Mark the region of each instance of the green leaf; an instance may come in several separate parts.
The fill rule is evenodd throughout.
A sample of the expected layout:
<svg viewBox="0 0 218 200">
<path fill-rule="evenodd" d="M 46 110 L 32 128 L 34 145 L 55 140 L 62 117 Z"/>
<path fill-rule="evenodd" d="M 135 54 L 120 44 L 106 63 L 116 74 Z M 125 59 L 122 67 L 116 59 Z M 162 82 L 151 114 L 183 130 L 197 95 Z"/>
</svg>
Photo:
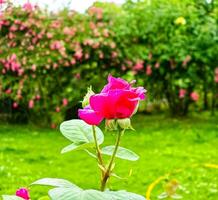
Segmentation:
<svg viewBox="0 0 218 200">
<path fill-rule="evenodd" d="M 57 187 L 73 188 L 77 188 L 80 189 L 79 187 L 72 183 L 68 181 L 63 179 L 51 178 L 44 178 L 39 180 L 38 180 L 31 184 L 32 185 L 43 185 Z"/>
<path fill-rule="evenodd" d="M 52 200 L 145 200 L 145 198 L 144 197 L 137 194 L 132 193 L 124 191 L 115 191 L 117 192 L 111 191 L 107 191 L 103 192 L 96 190 L 91 190 L 93 189 L 88 190 L 84 190 L 76 186 L 77 187 L 59 187 L 52 189 L 49 191 L 49 195 Z"/>
<path fill-rule="evenodd" d="M 94 158 L 97 159 L 97 156 L 91 152 L 86 149 L 84 151 L 88 153 L 88 155 L 89 155 Z"/>
<path fill-rule="evenodd" d="M 61 151 L 62 154 L 65 153 L 72 151 L 81 150 L 88 148 L 94 147 L 94 143 L 88 143 L 80 145 L 77 145 L 73 143 L 63 148 Z"/>
<path fill-rule="evenodd" d="M 131 161 L 135 161 L 139 159 L 139 156 L 137 154 L 130 150 L 122 147 L 118 147 L 118 150 L 116 154 L 116 157 L 127 160 Z M 111 156 L 113 154 L 115 147 L 116 146 L 107 146 L 101 149 L 102 153 L 103 154 Z"/>
<path fill-rule="evenodd" d="M 2 198 L 3 196 L 3 200 L 22 200 L 24 199 L 14 195 L 3 195 Z"/>
<path fill-rule="evenodd" d="M 123 180 L 128 178 L 125 178 L 121 177 L 114 173 L 111 173 L 111 177 L 112 176 L 120 180 Z"/>
<path fill-rule="evenodd" d="M 52 200 L 113 200 L 113 198 L 111 196 L 106 193 L 95 190 L 80 190 L 72 188 L 54 188 L 49 191 L 49 196 L 50 196 Z"/>
<path fill-rule="evenodd" d="M 63 153 L 75 150 L 79 150 L 89 148 L 93 146 L 94 142 L 94 140 L 92 126 L 87 124 L 82 120 L 74 119 L 76 120 L 71 120 L 63 122 L 60 127 L 60 130 L 63 135 L 72 142 L 74 143 L 66 147 L 62 150 L 62 154 Z M 95 126 L 97 140 L 99 145 L 103 143 L 104 139 L 104 136 L 100 128 L 96 127 Z"/>
<path fill-rule="evenodd" d="M 111 196 L 113 200 L 146 200 L 145 197 L 142 196 L 137 194 L 128 192 L 123 190 L 124 191 L 105 191 L 105 193 L 109 194 Z"/>
</svg>

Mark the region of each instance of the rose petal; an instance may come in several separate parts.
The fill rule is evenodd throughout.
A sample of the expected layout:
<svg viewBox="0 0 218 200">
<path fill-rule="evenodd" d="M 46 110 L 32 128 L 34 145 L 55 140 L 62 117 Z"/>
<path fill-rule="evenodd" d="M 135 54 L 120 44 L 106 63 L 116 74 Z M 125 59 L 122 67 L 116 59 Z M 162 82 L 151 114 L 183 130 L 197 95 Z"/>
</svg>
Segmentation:
<svg viewBox="0 0 218 200">
<path fill-rule="evenodd" d="M 101 92 L 102 93 L 106 93 L 110 90 L 119 89 L 128 89 L 130 88 L 130 84 L 126 81 L 120 78 L 116 78 L 111 75 L 109 75 L 108 78 L 108 83 L 103 89 Z"/>
<path fill-rule="evenodd" d="M 79 118 L 85 121 L 87 124 L 92 125 L 99 125 L 103 119 L 103 117 L 96 112 L 97 111 L 92 110 L 90 106 L 87 106 L 83 109 L 79 109 L 78 112 Z"/>
<path fill-rule="evenodd" d="M 29 189 L 23 188 L 20 189 L 16 191 L 16 196 L 23 198 L 25 200 L 29 200 L 30 198 L 28 190 Z"/>
<path fill-rule="evenodd" d="M 108 119 L 123 118 L 127 118 L 131 116 L 137 106 L 139 99 L 140 99 L 135 92 L 128 90 L 121 90 L 115 89 L 117 90 L 112 90 L 107 93 L 103 93 L 91 96 L 90 101 L 90 105 L 92 109 L 100 113 L 104 118 Z"/>
</svg>

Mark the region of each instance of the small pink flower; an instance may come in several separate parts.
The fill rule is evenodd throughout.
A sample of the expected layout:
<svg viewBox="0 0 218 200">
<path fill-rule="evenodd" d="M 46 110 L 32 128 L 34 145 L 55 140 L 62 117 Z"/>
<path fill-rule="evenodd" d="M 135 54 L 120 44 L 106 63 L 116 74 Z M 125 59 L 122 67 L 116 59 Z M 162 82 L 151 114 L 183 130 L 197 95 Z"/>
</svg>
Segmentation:
<svg viewBox="0 0 218 200">
<path fill-rule="evenodd" d="M 216 74 L 214 79 L 215 83 L 218 83 L 218 74 Z"/>
<path fill-rule="evenodd" d="M 63 32 L 66 36 L 67 35 L 73 36 L 75 33 L 75 29 L 68 27 L 64 27 Z"/>
<path fill-rule="evenodd" d="M 12 92 L 12 90 L 10 88 L 6 90 L 5 93 L 7 94 L 11 94 Z"/>
<path fill-rule="evenodd" d="M 94 30 L 96 28 L 96 24 L 94 22 L 90 22 L 89 25 L 91 30 Z"/>
<path fill-rule="evenodd" d="M 14 109 L 18 108 L 18 103 L 16 102 L 13 103 L 13 107 Z"/>
<path fill-rule="evenodd" d="M 47 33 L 46 35 L 48 39 L 51 39 L 53 36 L 53 34 L 51 33 Z"/>
<path fill-rule="evenodd" d="M 6 2 L 5 0 L 0 0 L 0 6 Z"/>
<path fill-rule="evenodd" d="M 67 98 L 63 98 L 62 100 L 62 104 L 63 106 L 67 106 L 68 104 L 68 99 Z"/>
<path fill-rule="evenodd" d="M 112 43 L 111 41 L 110 46 L 112 49 L 116 48 L 116 45 L 113 41 Z"/>
<path fill-rule="evenodd" d="M 104 54 L 101 50 L 101 52 L 99 52 L 99 58 L 102 59 L 104 58 Z"/>
<path fill-rule="evenodd" d="M 75 66 L 76 62 L 75 58 L 72 58 L 70 62 L 73 66 L 74 64 Z"/>
<path fill-rule="evenodd" d="M 80 60 L 81 59 L 83 55 L 83 51 L 80 49 L 81 50 L 77 50 L 74 55 L 77 60 Z"/>
<path fill-rule="evenodd" d="M 138 71 L 142 70 L 144 68 L 144 64 L 143 61 L 140 60 L 138 61 L 137 62 L 133 68 L 133 70 Z"/>
<path fill-rule="evenodd" d="M 118 53 L 116 51 L 112 51 L 112 53 L 111 57 L 114 58 L 118 57 Z"/>
<path fill-rule="evenodd" d="M 56 29 L 60 28 L 61 24 L 61 21 L 57 20 L 56 20 L 52 22 L 51 27 L 52 28 Z"/>
<path fill-rule="evenodd" d="M 156 62 L 154 67 L 157 69 L 160 67 L 160 63 L 158 62 Z"/>
<path fill-rule="evenodd" d="M 35 98 L 36 100 L 40 100 L 41 98 L 41 96 L 39 94 L 35 96 Z"/>
<path fill-rule="evenodd" d="M 60 107 L 56 107 L 55 111 L 56 109 L 56 112 L 60 112 Z"/>
<path fill-rule="evenodd" d="M 18 29 L 17 26 L 13 25 L 12 25 L 9 30 L 12 32 L 18 31 L 16 30 Z"/>
<path fill-rule="evenodd" d="M 146 75 L 150 76 L 152 74 L 152 70 L 151 65 L 147 65 L 146 70 Z"/>
<path fill-rule="evenodd" d="M 190 95 L 191 99 L 196 102 L 197 101 L 199 100 L 199 94 L 196 92 L 192 92 Z"/>
<path fill-rule="evenodd" d="M 90 57 L 89 53 L 86 53 L 85 55 L 85 59 L 89 59 Z"/>
<path fill-rule="evenodd" d="M 122 65 L 121 68 L 122 71 L 124 71 L 128 68 L 124 65 Z"/>
<path fill-rule="evenodd" d="M 36 71 L 36 65 L 32 65 L 31 69 L 33 70 L 31 71 Z"/>
<path fill-rule="evenodd" d="M 34 106 L 34 100 L 31 99 L 28 104 L 29 109 L 32 109 Z"/>
<path fill-rule="evenodd" d="M 55 129 L 57 127 L 56 124 L 52 123 L 51 126 L 52 129 Z"/>
<path fill-rule="evenodd" d="M 82 78 L 81 77 L 80 73 L 76 73 L 78 74 L 75 74 L 75 78 L 78 79 Z"/>
<path fill-rule="evenodd" d="M 23 198 L 25 200 L 30 200 L 30 197 L 28 189 L 24 188 L 20 188 L 22 189 L 18 189 L 16 192 L 16 196 Z"/>
<path fill-rule="evenodd" d="M 28 2 L 23 5 L 23 9 L 29 12 L 33 11 L 33 10 L 35 6 L 32 5 L 32 4 Z"/>
<path fill-rule="evenodd" d="M 12 54 L 12 57 L 11 55 L 10 60 L 15 61 L 17 57 L 16 54 Z"/>
<path fill-rule="evenodd" d="M 108 29 L 104 29 L 103 32 L 104 37 L 109 37 L 109 30 Z"/>
<path fill-rule="evenodd" d="M 185 89 L 180 89 L 179 92 L 179 98 L 182 98 L 180 99 L 184 98 L 187 92 Z"/>
<path fill-rule="evenodd" d="M 52 44 L 50 46 L 51 50 L 59 50 L 63 48 L 64 48 L 62 42 L 60 41 L 56 41 L 52 42 Z"/>
</svg>

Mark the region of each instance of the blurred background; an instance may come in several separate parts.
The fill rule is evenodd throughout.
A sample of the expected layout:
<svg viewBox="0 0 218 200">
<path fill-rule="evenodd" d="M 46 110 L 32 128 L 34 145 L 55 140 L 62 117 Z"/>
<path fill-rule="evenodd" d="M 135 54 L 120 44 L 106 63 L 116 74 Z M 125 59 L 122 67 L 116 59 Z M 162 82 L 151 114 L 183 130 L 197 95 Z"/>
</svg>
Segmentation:
<svg viewBox="0 0 218 200">
<path fill-rule="evenodd" d="M 76 117 L 76 113 L 87 87 L 91 84 L 97 93 L 105 83 L 108 74 L 120 76 L 129 80 L 137 79 L 137 84 L 145 86 L 148 91 L 146 100 L 139 110 L 146 113 L 160 112 L 164 111 L 176 116 L 186 116 L 190 110 L 195 111 L 209 110 L 213 116 L 217 107 L 218 63 L 218 32 L 217 25 L 218 9 L 216 0 L 164 0 L 126 1 L 122 0 L 116 1 L 69 1 L 65 0 L 33 1 L 18 0 L 14 1 L 4 1 L 1 4 L 0 28 L 1 32 L 0 45 L 0 114 L 1 118 L 8 121 L 23 122 L 34 120 L 34 124 L 43 122 L 54 127 L 64 119 Z M 35 119 L 41 119 L 38 123 Z"/>
<path fill-rule="evenodd" d="M 124 188 L 131 192 L 135 192 L 146 196 L 147 200 L 181 198 L 189 200 L 217 200 L 218 188 L 218 120 L 217 116 L 218 102 L 218 0 L 109 0 L 105 1 L 81 0 L 9 0 L 0 0 L 0 194 L 14 194 L 19 187 L 28 187 L 31 182 L 43 177 L 55 177 L 68 179 L 83 188 L 92 188 L 97 189 L 99 184 L 96 177 L 98 170 L 95 164 L 95 160 L 89 159 L 86 152 L 75 152 L 60 156 L 60 150 L 68 143 L 61 135 L 58 129 L 60 124 L 63 120 L 77 118 L 77 111 L 89 86 L 93 88 L 94 92 L 98 93 L 106 83 L 109 73 L 116 77 L 121 77 L 129 81 L 136 80 L 136 86 L 144 86 L 147 90 L 147 99 L 140 104 L 139 114 L 133 117 L 132 125 L 137 131 L 127 132 L 122 140 L 122 146 L 132 149 L 142 158 L 136 163 L 129 164 L 125 161 L 117 159 L 119 166 L 115 172 L 123 178 L 118 179 L 112 178 L 110 188 L 115 190 Z M 31 199 L 36 199 L 46 194 L 47 190 L 39 187 L 30 187 Z M 114 143 L 115 134 L 105 133 L 106 144 Z M 50 198 L 46 197 L 39 200 L 45 200 Z"/>
</svg>

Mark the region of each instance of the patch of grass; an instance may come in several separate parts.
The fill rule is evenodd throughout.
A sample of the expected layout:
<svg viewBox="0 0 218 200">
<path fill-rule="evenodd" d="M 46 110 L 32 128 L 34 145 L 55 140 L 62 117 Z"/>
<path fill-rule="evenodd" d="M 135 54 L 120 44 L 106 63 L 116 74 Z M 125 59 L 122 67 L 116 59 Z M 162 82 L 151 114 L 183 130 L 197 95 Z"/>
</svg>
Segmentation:
<svg viewBox="0 0 218 200">
<path fill-rule="evenodd" d="M 217 199 L 218 193 L 218 169 L 204 167 L 203 164 L 207 163 L 218 164 L 218 127 L 217 118 L 212 118 L 206 115 L 194 116 L 184 119 L 171 119 L 163 115 L 153 116 L 148 116 L 138 115 L 133 120 L 133 125 L 137 132 L 128 131 L 122 139 L 122 146 L 132 150 L 140 155 L 140 160 L 136 162 L 130 162 L 118 159 L 116 161 L 116 174 L 127 179 L 119 180 L 112 178 L 109 185 L 113 189 L 124 189 L 144 195 L 152 182 L 159 177 L 168 173 L 174 173 L 169 176 L 169 180 L 173 179 L 177 179 L 181 185 L 185 187 L 185 191 L 180 191 L 184 198 L 188 200 L 212 200 Z M 73 182 L 83 188 L 92 188 L 97 189 L 99 186 L 99 173 L 94 159 L 89 157 L 86 152 L 74 152 L 61 155 L 60 150 L 70 143 L 60 134 L 58 130 L 43 129 L 31 126 L 4 125 L 0 125 L 0 194 L 12 194 L 20 187 L 26 187 L 35 180 L 45 177 L 55 177 L 67 179 Z M 31 190 L 32 200 L 45 195 L 48 188 L 32 186 Z M 151 191 L 151 200 L 157 199 L 157 195 L 163 192 L 164 181 L 162 181 Z M 105 134 L 106 144 L 112 144 L 116 137 L 109 132 Z M 128 176 L 132 171 L 132 176 Z"/>
</svg>

